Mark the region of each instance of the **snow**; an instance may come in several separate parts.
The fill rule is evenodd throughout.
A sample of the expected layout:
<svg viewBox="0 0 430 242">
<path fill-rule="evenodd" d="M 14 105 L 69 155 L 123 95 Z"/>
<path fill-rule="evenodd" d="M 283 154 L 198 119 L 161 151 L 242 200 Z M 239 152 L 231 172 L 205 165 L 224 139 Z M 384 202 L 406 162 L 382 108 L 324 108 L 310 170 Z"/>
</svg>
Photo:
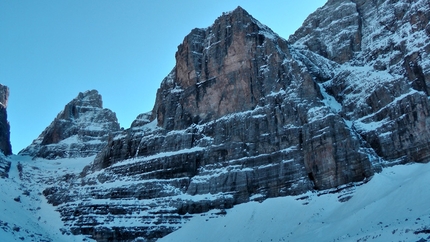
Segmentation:
<svg viewBox="0 0 430 242">
<path fill-rule="evenodd" d="M 192 153 L 204 150 L 204 147 L 196 147 L 198 146 L 188 149 L 184 149 L 176 151 L 168 152 L 161 152 L 154 155 L 148 156 L 141 158 L 136 159 L 134 158 L 123 161 L 112 165 L 112 167 L 128 165 L 129 164 L 134 164 L 132 163 L 147 161 L 159 158 L 167 157 L 177 155 L 183 154 Z"/>
<path fill-rule="evenodd" d="M 307 114 L 308 118 L 308 122 L 310 123 L 314 121 L 316 121 L 320 119 L 323 119 L 331 115 L 334 115 L 334 113 L 329 110 L 330 109 L 325 106 L 320 106 L 322 107 L 314 107 L 309 109 Z"/>
<path fill-rule="evenodd" d="M 226 209 L 226 216 L 214 216 L 217 210 L 209 211 L 206 216 L 195 216 L 180 229 L 159 240 L 160 242 L 173 241 L 313 241 L 417 241 L 422 238 L 428 240 L 430 225 L 430 207 L 428 203 L 430 196 L 430 189 L 426 186 L 430 181 L 430 164 L 413 164 L 411 165 L 403 165 L 387 168 L 380 173 L 375 175 L 368 183 L 354 187 L 339 193 L 320 194 L 311 192 L 298 196 L 267 199 L 261 203 L 254 202 L 238 205 L 231 209 Z M 341 196 L 352 196 L 347 202 L 338 201 Z M 257 199 L 257 194 L 250 200 Z"/>
<path fill-rule="evenodd" d="M 92 241 L 84 236 L 74 236 L 66 232 L 67 228 L 64 227 L 59 214 L 52 205 L 48 204 L 42 193 L 47 184 L 54 182 L 53 178 L 69 173 L 74 173 L 82 171 L 83 167 L 91 162 L 94 157 L 76 159 L 48 160 L 41 159 L 33 160 L 27 156 L 11 156 L 8 158 L 11 162 L 11 169 L 9 173 L 9 178 L 4 179 L 0 179 L 0 190 L 2 193 L 0 200 L 0 235 L 1 241 L 53 241 L 57 242 Z"/>
<path fill-rule="evenodd" d="M 326 106 L 330 107 L 330 108 L 333 112 L 338 113 L 342 110 L 342 105 L 332 96 L 327 93 L 325 88 L 320 82 L 319 84 L 320 90 L 323 96 L 323 101 Z"/>
</svg>

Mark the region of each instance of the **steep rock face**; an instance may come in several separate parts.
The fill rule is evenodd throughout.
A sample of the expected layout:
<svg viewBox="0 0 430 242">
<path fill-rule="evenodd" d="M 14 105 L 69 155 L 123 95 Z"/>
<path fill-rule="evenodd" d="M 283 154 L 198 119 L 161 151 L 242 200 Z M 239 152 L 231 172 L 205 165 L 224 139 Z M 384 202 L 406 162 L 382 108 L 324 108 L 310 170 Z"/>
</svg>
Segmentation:
<svg viewBox="0 0 430 242">
<path fill-rule="evenodd" d="M 7 108 L 9 93 L 9 88 L 6 86 L 0 84 L 0 152 L 3 154 L 0 154 L 0 178 L 8 177 L 8 172 L 12 163 L 4 156 L 12 155 L 12 150 L 10 140 L 10 126 L 7 117 Z"/>
<path fill-rule="evenodd" d="M 285 41 L 277 36 L 269 29 L 258 22 L 251 20 L 249 15 L 244 11 L 235 11 L 216 20 L 212 26 L 206 29 L 195 29 L 185 38 L 183 43 L 178 48 L 176 55 L 176 65 L 170 76 L 163 81 L 162 86 L 157 94 L 157 98 L 153 113 L 153 118 L 157 118 L 159 126 L 168 130 L 175 129 L 183 129 L 194 123 L 206 122 L 217 119 L 228 114 L 254 109 L 262 98 L 273 92 L 278 92 L 284 85 L 288 77 L 284 75 L 287 67 L 282 65 L 283 60 L 290 55 Z M 172 90 L 177 93 L 172 95 Z"/>
<path fill-rule="evenodd" d="M 65 107 L 63 111 L 59 113 L 52 123 L 47 127 L 31 145 L 19 152 L 19 154 L 50 159 L 74 157 L 86 157 L 95 155 L 106 146 L 109 137 L 115 135 L 120 129 L 115 113 L 107 109 L 103 109 L 101 96 L 96 90 L 93 90 L 81 93 L 69 103 Z"/>
<path fill-rule="evenodd" d="M 70 177 L 44 192 L 50 202 L 56 205 L 64 220 L 74 233 L 90 235 L 100 241 L 127 241 L 141 236 L 151 241 L 177 229 L 191 214 L 205 212 L 211 209 L 224 209 L 239 203 L 279 196 L 297 194 L 313 189 L 326 189 L 365 179 L 374 173 L 372 162 L 378 158 L 374 151 L 364 145 L 361 137 L 352 130 L 349 123 L 344 120 L 326 92 L 315 80 L 327 80 L 335 74 L 336 64 L 318 55 L 293 49 L 288 43 L 249 15 L 246 11 L 239 7 L 234 11 L 218 18 L 212 26 L 206 29 L 195 29 L 185 38 L 176 55 L 177 62 L 171 73 L 162 81 L 152 112 L 140 115 L 129 129 L 111 139 L 105 149 L 98 154 L 94 162 L 84 170 L 80 177 Z M 134 222 L 132 226 L 115 226 L 125 220 Z M 70 189 L 72 183 L 77 189 Z"/>
<path fill-rule="evenodd" d="M 307 63 L 315 63 L 315 55 L 308 53 L 311 51 L 338 63 L 333 65 L 333 74 L 327 78 L 319 80 L 325 88 L 341 105 L 340 115 L 346 120 L 350 122 L 352 127 L 379 156 L 388 161 L 417 161 L 428 162 L 430 158 L 429 146 L 430 132 L 428 90 L 430 68 L 428 55 L 430 50 L 429 29 L 430 7 L 428 0 L 410 1 L 375 1 L 353 0 L 346 1 L 330 0 L 324 6 L 308 17 L 301 28 L 289 39 L 300 54 L 302 60 L 307 59 Z M 317 74 L 320 66 L 313 68 Z"/>
<path fill-rule="evenodd" d="M 5 155 L 11 155 L 12 153 L 12 149 L 10 141 L 10 126 L 7 117 L 7 107 L 9 95 L 9 88 L 6 86 L 0 84 L 0 151 Z"/>
</svg>

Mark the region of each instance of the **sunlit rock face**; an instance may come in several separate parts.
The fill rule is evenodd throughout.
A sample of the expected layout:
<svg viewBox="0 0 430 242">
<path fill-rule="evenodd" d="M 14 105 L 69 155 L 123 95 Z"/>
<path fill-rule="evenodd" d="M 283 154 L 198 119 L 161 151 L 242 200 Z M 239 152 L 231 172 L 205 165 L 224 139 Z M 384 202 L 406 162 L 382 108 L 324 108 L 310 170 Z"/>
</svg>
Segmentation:
<svg viewBox="0 0 430 242">
<path fill-rule="evenodd" d="M 308 191 L 334 188 L 370 177 L 383 166 L 406 162 L 429 162 L 429 109 L 427 85 L 428 77 L 428 4 L 424 1 L 398 1 L 394 4 L 389 1 L 336 1 L 328 2 L 309 17 L 298 31 L 287 42 L 255 19 L 240 7 L 220 17 L 207 29 L 193 29 L 178 48 L 175 67 L 161 83 L 153 110 L 138 116 L 129 129 L 113 136 L 91 164 L 81 174 L 66 177 L 44 192 L 49 202 L 57 206 L 66 225 L 76 234 L 87 234 L 99 241 L 131 241 L 137 238 L 153 241 L 179 228 L 191 216 L 214 209 L 222 214 L 225 208 L 250 201 L 260 201 L 270 197 L 293 195 Z"/>
<path fill-rule="evenodd" d="M 107 143 L 109 138 L 121 129 L 120 128 L 115 113 L 107 109 L 103 109 L 101 96 L 96 90 L 93 90 L 81 93 L 69 103 L 65 107 L 63 111 L 59 113 L 52 123 L 35 139 L 31 145 L 19 152 L 19 154 L 50 159 L 78 157 L 86 157 L 95 155 L 102 150 Z"/>
</svg>

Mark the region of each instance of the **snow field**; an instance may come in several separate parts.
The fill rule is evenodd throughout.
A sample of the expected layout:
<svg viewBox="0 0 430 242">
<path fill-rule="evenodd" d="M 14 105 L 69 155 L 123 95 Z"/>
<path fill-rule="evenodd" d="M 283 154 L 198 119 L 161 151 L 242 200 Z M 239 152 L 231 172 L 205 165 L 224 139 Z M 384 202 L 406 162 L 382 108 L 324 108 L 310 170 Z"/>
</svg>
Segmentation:
<svg viewBox="0 0 430 242">
<path fill-rule="evenodd" d="M 367 183 L 353 188 L 348 193 L 353 196 L 346 202 L 339 202 L 342 192 L 326 194 L 311 192 L 298 196 L 268 199 L 260 203 L 254 202 L 238 205 L 228 210 L 225 216 L 212 216 L 216 211 L 209 212 L 193 218 L 180 229 L 159 240 L 164 242 L 169 241 L 328 241 L 417 241 L 421 239 L 430 239 L 430 207 L 429 203 L 430 195 L 430 190 L 427 185 L 430 181 L 430 164 L 414 164 L 410 165 L 400 165 L 384 169 L 381 173 L 377 174 Z"/>
</svg>

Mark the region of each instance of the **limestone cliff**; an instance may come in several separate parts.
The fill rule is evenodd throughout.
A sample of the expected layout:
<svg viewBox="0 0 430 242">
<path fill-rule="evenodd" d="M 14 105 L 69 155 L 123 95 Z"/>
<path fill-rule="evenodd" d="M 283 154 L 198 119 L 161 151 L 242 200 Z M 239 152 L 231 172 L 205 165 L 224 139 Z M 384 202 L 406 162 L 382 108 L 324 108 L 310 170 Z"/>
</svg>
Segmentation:
<svg viewBox="0 0 430 242">
<path fill-rule="evenodd" d="M 107 109 L 103 109 L 101 95 L 95 90 L 79 93 L 79 95 L 66 105 L 63 111 L 59 113 L 52 123 L 45 129 L 34 142 L 18 154 L 50 159 L 74 157 L 84 157 L 96 155 L 107 144 L 109 137 L 113 135 L 120 130 L 115 113 Z"/>
</svg>

